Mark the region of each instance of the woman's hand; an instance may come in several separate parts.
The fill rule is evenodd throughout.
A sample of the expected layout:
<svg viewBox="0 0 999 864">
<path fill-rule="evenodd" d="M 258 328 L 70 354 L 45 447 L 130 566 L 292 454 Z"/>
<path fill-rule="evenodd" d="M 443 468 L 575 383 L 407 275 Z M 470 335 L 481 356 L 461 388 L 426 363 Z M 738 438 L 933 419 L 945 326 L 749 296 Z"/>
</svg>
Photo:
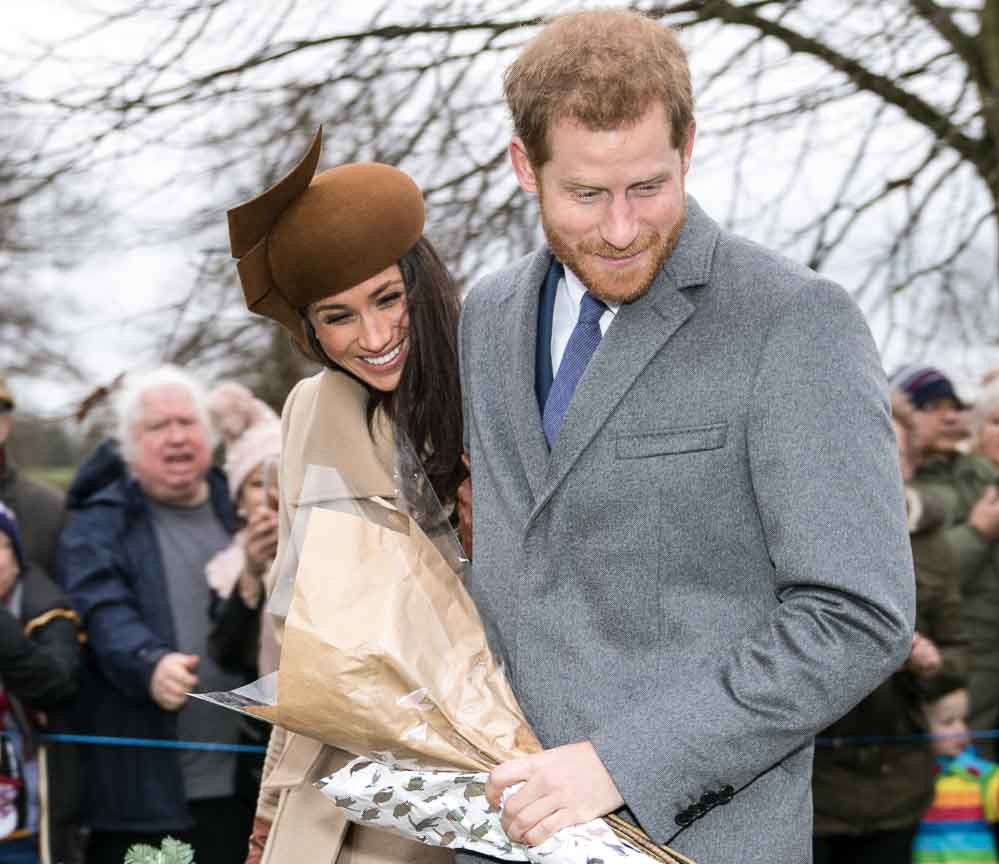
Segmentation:
<svg viewBox="0 0 999 864">
<path fill-rule="evenodd" d="M 244 540 L 245 563 L 238 582 L 238 589 L 244 605 L 250 609 L 256 609 L 263 594 L 263 580 L 276 554 L 278 533 L 277 526 L 278 522 L 277 513 L 266 507 L 258 507 L 253 512 L 247 525 Z"/>
<path fill-rule="evenodd" d="M 247 524 L 245 544 L 246 568 L 253 577 L 262 578 L 276 555 L 278 532 L 277 528 L 278 522 L 277 514 L 268 507 L 258 507 L 253 511 Z"/>
<path fill-rule="evenodd" d="M 470 473 L 457 489 L 458 536 L 466 554 L 470 560 L 472 556 L 472 493 Z M 470 472 L 470 464 L 468 455 L 463 453 L 462 458 L 463 463 Z"/>
</svg>

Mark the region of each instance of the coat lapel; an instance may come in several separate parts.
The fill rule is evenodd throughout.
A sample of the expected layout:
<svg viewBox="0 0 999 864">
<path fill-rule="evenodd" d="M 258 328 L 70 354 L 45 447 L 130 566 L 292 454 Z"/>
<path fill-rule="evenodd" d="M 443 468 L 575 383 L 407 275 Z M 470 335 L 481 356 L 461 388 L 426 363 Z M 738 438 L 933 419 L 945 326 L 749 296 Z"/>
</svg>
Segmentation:
<svg viewBox="0 0 999 864">
<path fill-rule="evenodd" d="M 510 417 L 522 463 L 535 500 L 544 486 L 549 460 L 535 388 L 535 367 L 538 309 L 541 288 L 550 263 L 550 253 L 544 248 L 531 256 L 514 285 L 507 309 L 502 349 L 509 362 L 508 374 L 503 374 Z M 502 366 L 504 361 L 501 356 L 497 362 Z"/>
<path fill-rule="evenodd" d="M 694 312 L 694 306 L 681 290 L 708 282 L 713 253 L 719 230 L 716 224 L 702 212 L 693 199 L 688 198 L 686 220 L 676 249 L 665 266 L 661 269 L 648 293 L 635 302 L 622 306 L 589 364 L 574 394 L 554 448 L 551 452 L 543 488 L 535 491 L 535 507 L 532 518 L 537 515 L 642 372 L 672 336 Z"/>
</svg>

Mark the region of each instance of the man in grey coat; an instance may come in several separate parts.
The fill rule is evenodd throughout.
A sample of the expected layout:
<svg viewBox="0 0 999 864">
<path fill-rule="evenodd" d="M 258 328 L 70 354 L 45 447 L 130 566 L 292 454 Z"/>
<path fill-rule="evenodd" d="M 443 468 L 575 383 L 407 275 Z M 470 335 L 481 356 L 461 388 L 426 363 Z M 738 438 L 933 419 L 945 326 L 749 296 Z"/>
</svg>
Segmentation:
<svg viewBox="0 0 999 864">
<path fill-rule="evenodd" d="M 460 341 L 467 444 L 472 467 L 474 563 L 468 583 L 523 707 L 546 751 L 496 767 L 486 790 L 492 804 L 513 784 L 524 783 L 504 800 L 504 824 L 511 838 L 536 845 L 564 826 L 620 810 L 654 838 L 703 863 L 721 862 L 798 864 L 810 860 L 812 737 L 858 702 L 906 659 L 913 634 L 914 584 L 901 486 L 879 356 L 861 314 L 842 289 L 802 267 L 720 229 L 684 191 L 695 131 L 687 60 L 673 33 L 635 12 L 581 12 L 554 20 L 528 45 L 506 75 L 505 89 L 516 129 L 509 151 L 520 186 L 538 197 L 548 246 L 476 285 L 463 306 Z"/>
</svg>

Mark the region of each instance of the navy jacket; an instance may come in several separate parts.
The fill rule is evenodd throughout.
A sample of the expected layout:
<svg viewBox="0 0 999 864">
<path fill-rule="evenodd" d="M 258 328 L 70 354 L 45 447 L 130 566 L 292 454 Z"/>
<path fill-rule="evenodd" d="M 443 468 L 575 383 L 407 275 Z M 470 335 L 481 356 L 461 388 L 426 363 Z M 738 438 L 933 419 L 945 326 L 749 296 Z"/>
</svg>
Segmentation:
<svg viewBox="0 0 999 864">
<path fill-rule="evenodd" d="M 161 557 L 145 496 L 136 482 L 130 478 L 113 442 L 105 442 L 80 469 L 67 496 L 72 515 L 60 539 L 57 560 L 57 576 L 81 618 L 88 635 L 87 674 L 74 713 L 79 732 L 107 736 L 164 739 L 176 738 L 176 714 L 160 709 L 149 694 L 149 682 L 159 658 L 174 649 L 175 634 Z M 177 750 L 90 745 L 82 748 L 88 789 L 86 818 L 93 830 L 140 832 L 183 830 L 191 826 Z M 212 468 L 208 478 L 212 503 L 221 522 L 231 534 L 237 530 L 237 521 L 222 472 Z"/>
</svg>

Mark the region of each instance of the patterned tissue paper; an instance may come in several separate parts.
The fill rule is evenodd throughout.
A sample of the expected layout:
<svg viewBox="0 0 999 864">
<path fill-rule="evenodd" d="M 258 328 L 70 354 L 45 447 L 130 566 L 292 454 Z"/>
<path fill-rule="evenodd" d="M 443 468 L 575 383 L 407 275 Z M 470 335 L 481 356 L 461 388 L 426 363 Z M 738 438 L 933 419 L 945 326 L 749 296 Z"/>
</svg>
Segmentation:
<svg viewBox="0 0 999 864">
<path fill-rule="evenodd" d="M 353 822 L 383 829 L 426 844 L 467 850 L 510 861 L 528 861 L 543 864 L 654 864 L 653 859 L 617 836 L 602 819 L 565 829 L 536 848 L 510 842 L 502 828 L 499 812 L 491 809 L 485 797 L 486 773 L 406 768 L 359 757 L 315 785 Z"/>
</svg>

